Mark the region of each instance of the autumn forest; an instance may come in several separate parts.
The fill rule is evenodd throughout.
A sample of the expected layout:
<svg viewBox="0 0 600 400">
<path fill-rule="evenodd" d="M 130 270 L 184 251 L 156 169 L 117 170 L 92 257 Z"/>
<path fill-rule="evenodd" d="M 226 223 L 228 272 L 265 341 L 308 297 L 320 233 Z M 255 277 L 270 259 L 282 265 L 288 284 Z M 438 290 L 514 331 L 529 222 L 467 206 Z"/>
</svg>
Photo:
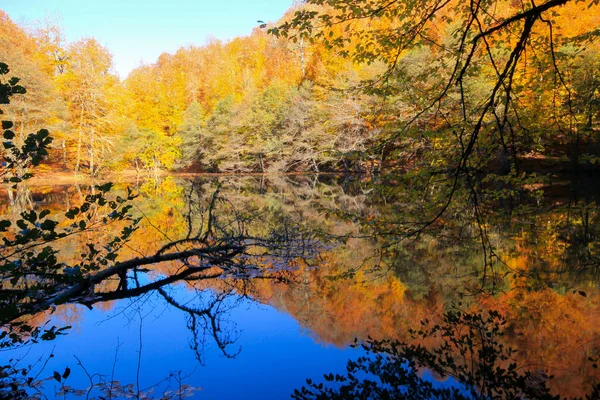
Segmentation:
<svg viewBox="0 0 600 400">
<path fill-rule="evenodd" d="M 222 172 L 372 171 L 390 167 L 408 169 L 422 163 L 443 165 L 457 156 L 459 142 L 453 118 L 460 114 L 456 88 L 434 108 L 428 107 L 452 73 L 451 51 L 456 45 L 455 28 L 461 11 L 447 7 L 419 28 L 417 42 L 405 50 L 392 43 L 372 41 L 368 35 L 396 34 L 400 28 L 392 14 L 324 28 L 320 36 L 280 31 L 277 24 L 288 24 L 297 10 L 292 9 L 277 23 L 256 28 L 250 36 L 237 38 L 226 43 L 214 40 L 201 47 L 183 47 L 174 54 L 164 54 L 153 64 L 140 66 L 121 81 L 113 72 L 110 51 L 93 38 L 85 38 L 73 43 L 66 43 L 60 26 L 48 19 L 26 29 L 14 24 L 6 14 L 1 16 L 1 59 L 6 60 L 29 94 L 15 99 L 6 110 L 20 136 L 43 127 L 53 131 L 54 141 L 46 164 L 50 169 L 92 175 L 131 169 L 144 173 L 167 171 Z M 501 138 L 493 133 L 493 114 L 485 116 L 477 166 L 484 162 L 502 170 L 510 170 L 511 165 L 542 159 L 569 161 L 586 168 L 596 164 L 597 145 L 594 134 L 597 125 L 598 45 L 589 29 L 599 24 L 596 5 L 572 1 L 552 12 L 552 23 L 542 22 L 535 26 L 532 38 L 513 71 L 511 115 L 507 115 L 506 132 Z M 496 32 L 474 53 L 461 90 L 469 102 L 465 106 L 472 120 L 497 80 L 487 52 L 493 54 L 498 65 L 508 57 L 518 34 L 509 29 Z M 518 11 L 523 5 L 510 1 L 494 3 L 487 21 L 479 21 L 489 25 Z M 315 11 L 321 8 L 343 15 L 336 7 L 314 5 Z M 349 30 L 365 29 L 362 35 L 344 35 Z"/>
<path fill-rule="evenodd" d="M 0 9 L 0 100 L 4 149 L 0 173 L 0 351 L 0 398 L 180 398 L 409 399 L 600 399 L 600 215 L 598 211 L 600 155 L 600 0 L 491 1 L 425 0 L 305 0 L 295 2 L 277 21 L 258 21 L 250 35 L 184 46 L 119 77 L 109 48 L 92 36 L 69 42 L 58 18 L 16 23 Z"/>
</svg>

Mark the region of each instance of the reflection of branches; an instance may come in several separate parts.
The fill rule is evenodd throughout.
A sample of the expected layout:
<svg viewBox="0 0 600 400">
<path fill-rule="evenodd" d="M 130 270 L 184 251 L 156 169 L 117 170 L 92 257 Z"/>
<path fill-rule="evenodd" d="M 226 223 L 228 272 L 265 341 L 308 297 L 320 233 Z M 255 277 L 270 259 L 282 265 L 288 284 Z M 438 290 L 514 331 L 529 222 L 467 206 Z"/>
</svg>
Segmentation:
<svg viewBox="0 0 600 400">
<path fill-rule="evenodd" d="M 325 374 L 325 380 L 332 383 L 316 383 L 307 378 L 307 385 L 294 391 L 293 399 L 319 399 L 378 398 L 464 400 L 487 399 L 555 399 L 562 398 L 551 393 L 548 383 L 552 378 L 543 371 L 529 371 L 526 365 L 518 365 L 514 356 L 516 351 L 504 345 L 501 340 L 505 330 L 504 326 L 506 322 L 498 312 L 492 311 L 487 314 L 473 312 L 451 311 L 445 313 L 441 322 L 435 325 L 425 319 L 417 330 L 411 330 L 411 337 L 416 343 L 406 343 L 395 340 L 368 340 L 361 344 L 367 354 L 347 363 L 347 374 Z M 450 377 L 454 379 L 445 385 L 436 385 L 423 374 L 423 370 L 430 370 L 442 378 Z M 586 399 L 597 398 L 600 388 L 596 382 Z"/>
<path fill-rule="evenodd" d="M 27 314 L 43 311 L 49 308 L 53 305 L 75 300 L 94 289 L 94 286 L 122 272 L 137 268 L 162 262 L 178 260 L 190 258 L 197 258 L 201 259 L 203 264 L 198 266 L 190 267 L 186 270 L 189 274 L 208 270 L 215 265 L 224 265 L 231 261 L 235 256 L 241 253 L 242 248 L 236 245 L 208 247 L 204 249 L 195 249 L 172 253 L 147 257 L 136 258 L 122 262 L 117 263 L 113 266 L 88 277 L 84 280 L 52 295 L 41 301 L 30 303 L 23 306 L 15 312 L 8 315 L 8 319 L 2 322 L 6 323 Z M 94 303 L 93 296 L 90 298 L 81 301 L 88 304 Z M 137 290 L 142 292 L 148 291 L 137 287 Z M 162 285 L 170 282 L 163 280 Z M 172 277 L 169 281 L 174 281 Z M 130 295 L 135 292 L 129 292 Z"/>
<path fill-rule="evenodd" d="M 46 284 L 47 290 L 37 290 L 34 297 L 30 297 L 27 288 L 14 287 L 2 291 L 11 307 L 6 307 L 0 319 L 5 326 L 10 327 L 14 337 L 32 334 L 50 339 L 63 332 L 54 328 L 47 330 L 30 330 L 23 317 L 52 309 L 57 305 L 68 303 L 84 304 L 90 308 L 97 303 L 125 299 L 137 298 L 156 291 L 169 305 L 185 313 L 192 336 L 189 343 L 201 363 L 206 339 L 213 340 L 224 356 L 233 357 L 239 353 L 228 348 L 237 340 L 238 332 L 222 318 L 241 300 L 239 293 L 244 293 L 246 280 L 259 278 L 285 280 L 288 276 L 279 272 L 286 271 L 295 257 L 312 256 L 311 246 L 319 246 L 307 231 L 302 231 L 294 221 L 283 217 L 277 218 L 272 225 L 258 219 L 259 212 L 253 208 L 238 207 L 235 203 L 222 196 L 218 186 L 208 197 L 203 186 L 193 184 L 187 193 L 189 206 L 184 219 L 188 225 L 186 236 L 179 240 L 171 240 L 150 255 L 116 261 L 116 255 L 108 259 L 99 258 L 98 267 L 79 270 L 80 274 L 72 277 L 66 273 L 52 278 L 60 279 L 60 283 L 53 286 Z M 199 304 L 191 305 L 178 299 L 168 288 L 179 282 L 198 287 L 198 282 L 213 279 L 207 285 L 216 287 L 215 292 L 198 292 Z M 151 266 L 161 263 L 164 268 L 154 270 Z M 29 278 L 35 283 L 35 277 L 25 276 L 22 280 L 27 283 Z M 120 283 L 116 287 L 107 283 L 116 280 Z M 222 290 L 223 284 L 232 286 L 226 290 Z M 254 223 L 260 225 L 260 229 L 255 231 Z M 206 298 L 211 293 L 212 298 Z"/>
<path fill-rule="evenodd" d="M 238 278 L 268 276 L 268 272 L 262 271 L 256 266 L 267 257 L 280 257 L 284 261 L 278 264 L 278 268 L 285 268 L 285 264 L 294 256 L 299 256 L 307 252 L 311 243 L 298 239 L 288 223 L 282 223 L 279 227 L 270 229 L 265 237 L 248 235 L 248 226 L 258 219 L 254 212 L 241 211 L 225 198 L 219 195 L 218 187 L 210 197 L 206 208 L 189 208 L 186 218 L 188 225 L 186 237 L 179 240 L 171 240 L 150 256 L 137 257 L 122 261 L 109 262 L 116 258 L 116 254 L 111 254 L 112 258 L 100 259 L 90 273 L 81 277 L 76 274 L 84 271 L 78 267 L 64 267 L 66 274 L 47 274 L 47 279 L 61 280 L 53 286 L 47 283 L 48 290 L 37 289 L 34 297 L 30 297 L 28 289 L 13 288 L 3 289 L 3 294 L 13 293 L 13 309 L 7 309 L 2 316 L 2 323 L 7 323 L 27 314 L 43 311 L 53 306 L 67 302 L 79 302 L 90 306 L 99 301 L 129 297 L 146 293 L 182 279 L 191 280 L 205 279 L 219 275 Z M 181 262 L 182 266 L 173 273 L 149 283 L 140 284 L 136 274 L 149 271 L 144 267 L 167 262 Z M 120 281 L 118 289 L 113 292 L 97 291 L 96 286 L 114 277 L 118 277 Z M 201 203 L 202 197 L 201 189 L 198 185 L 190 195 L 198 196 L 187 201 Z M 132 270 L 136 278 L 134 287 L 128 287 L 128 275 Z M 117 244 L 122 247 L 124 240 L 120 240 Z M 73 276 L 69 275 L 70 271 L 77 271 Z M 107 267 L 99 269 L 100 264 Z"/>
<path fill-rule="evenodd" d="M 90 373 L 77 356 L 74 356 L 77 361 L 77 365 L 84 373 L 88 379 L 90 385 L 85 389 L 77 389 L 67 385 L 67 381 L 71 370 L 67 367 L 63 376 L 54 371 L 53 377 L 46 380 L 55 379 L 61 384 L 60 389 L 55 395 L 66 398 L 68 394 L 79 398 L 85 396 L 86 400 L 91 399 L 107 399 L 128 398 L 147 399 L 160 398 L 161 400 L 180 399 L 191 396 L 200 389 L 183 383 L 183 380 L 190 375 L 182 375 L 182 371 L 172 372 L 166 377 L 147 388 L 140 388 L 139 383 L 139 373 L 135 384 L 132 383 L 124 385 L 112 378 L 108 383 L 102 374 L 96 373 Z M 162 386 L 165 386 L 164 392 L 157 397 L 154 396 L 155 389 Z M 177 390 L 169 390 L 172 380 L 175 380 L 177 384 Z M 91 397 L 95 391 L 101 392 L 98 396 Z M 40 382 L 33 382 L 32 385 L 39 385 Z"/>
<path fill-rule="evenodd" d="M 238 355 L 241 349 L 234 353 L 230 353 L 227 348 L 237 340 L 236 334 L 230 330 L 223 328 L 223 323 L 222 316 L 227 313 L 239 303 L 240 297 L 231 290 L 225 292 L 209 293 L 212 297 L 205 305 L 192 307 L 181 303 L 162 289 L 157 290 L 168 304 L 188 314 L 188 327 L 193 335 L 191 346 L 196 355 L 197 360 L 202 363 L 202 358 L 207 335 L 213 339 L 224 356 L 228 358 L 233 358 Z M 198 294 L 199 299 L 202 294 Z"/>
</svg>

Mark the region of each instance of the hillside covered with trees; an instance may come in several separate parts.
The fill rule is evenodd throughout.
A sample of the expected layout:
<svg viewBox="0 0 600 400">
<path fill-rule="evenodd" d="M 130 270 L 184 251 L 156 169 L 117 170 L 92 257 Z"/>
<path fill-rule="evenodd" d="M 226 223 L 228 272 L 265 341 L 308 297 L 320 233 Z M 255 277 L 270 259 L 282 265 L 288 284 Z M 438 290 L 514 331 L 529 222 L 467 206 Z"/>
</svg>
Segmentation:
<svg viewBox="0 0 600 400">
<path fill-rule="evenodd" d="M 251 35 L 224 42 L 213 40 L 200 47 L 182 47 L 174 54 L 162 54 L 154 64 L 140 66 L 121 81 L 113 71 L 110 51 L 93 37 L 67 44 L 60 26 L 50 20 L 21 28 L 4 13 L 0 14 L 0 57 L 28 90 L 28 96 L 16 96 L 6 111 L 20 136 L 45 126 L 55 139 L 46 164 L 53 170 L 96 175 L 128 169 L 153 174 L 165 171 L 209 172 L 307 172 L 334 171 L 357 172 L 422 168 L 451 169 L 468 151 L 472 168 L 505 172 L 546 168 L 592 168 L 597 164 L 600 70 L 598 31 L 600 12 L 596 1 L 547 1 L 534 15 L 535 5 L 511 1 L 483 3 L 474 6 L 451 1 L 415 2 L 405 6 L 394 2 L 357 6 L 354 2 L 310 1 L 293 7 L 279 22 L 255 28 Z"/>
</svg>

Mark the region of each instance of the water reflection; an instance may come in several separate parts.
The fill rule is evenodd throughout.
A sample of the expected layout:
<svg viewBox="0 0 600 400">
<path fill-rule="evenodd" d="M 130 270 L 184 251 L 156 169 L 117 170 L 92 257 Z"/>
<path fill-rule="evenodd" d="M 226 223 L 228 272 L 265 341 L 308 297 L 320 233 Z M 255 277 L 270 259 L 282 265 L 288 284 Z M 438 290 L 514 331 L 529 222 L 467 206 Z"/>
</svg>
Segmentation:
<svg viewBox="0 0 600 400">
<path fill-rule="evenodd" d="M 526 370 L 538 373 L 553 392 L 567 397 L 589 393 L 599 374 L 590 360 L 599 354 L 598 293 L 598 215 L 595 196 L 559 190 L 555 185 L 518 194 L 491 193 L 485 222 L 486 248 L 482 249 L 480 231 L 466 200 L 457 202 L 440 223 L 400 242 L 398 238 L 433 212 L 429 207 L 440 194 L 430 189 L 428 198 L 421 198 L 398 178 L 378 182 L 312 177 L 242 177 L 183 179 L 172 178 L 138 184 L 131 214 L 142 218 L 126 245 L 120 248 L 118 261 L 183 251 L 199 244 L 216 247 L 237 238 L 236 246 L 205 257 L 195 255 L 127 270 L 127 274 L 114 274 L 96 283 L 93 293 L 78 293 L 65 304 L 25 318 L 28 324 L 38 327 L 73 325 L 69 334 L 49 343 L 76 343 L 77 329 L 85 329 L 84 343 L 95 342 L 104 352 L 82 362 L 88 371 L 106 371 L 114 360 L 115 340 L 103 338 L 112 330 L 119 332 L 127 320 L 139 328 L 152 320 L 152 332 L 145 331 L 144 360 L 151 354 L 169 354 L 175 364 L 190 366 L 180 377 L 193 371 L 200 360 L 206 370 L 217 371 L 224 365 L 239 376 L 258 360 L 266 362 L 261 376 L 242 380 L 264 396 L 268 386 L 276 386 L 281 396 L 301 386 L 305 377 L 343 370 L 348 356 L 343 350 L 356 339 L 397 340 L 407 344 L 428 343 L 409 333 L 425 320 L 443 321 L 448 310 L 458 307 L 473 313 L 499 312 L 505 322 L 504 333 L 497 343 L 519 350 L 510 359 Z M 1 210 L 5 218 L 17 220 L 21 212 L 31 209 L 65 211 L 80 205 L 92 188 L 82 186 L 22 187 L 8 194 Z M 87 242 L 106 243 L 124 226 L 114 223 L 59 242 L 63 263 L 71 265 L 86 252 Z M 142 378 L 127 373 L 114 379 L 128 383 L 146 379 L 140 390 L 169 375 L 158 359 Z M 229 393 L 234 397 L 248 390 L 201 383 L 192 375 L 189 383 L 205 390 L 189 394 Z M 139 352 L 118 357 L 134 372 Z M 105 319 L 109 313 L 115 323 L 91 326 L 85 321 Z M 316 356 L 294 365 L 299 351 Z M 112 189 L 115 195 L 125 196 L 124 186 Z M 65 366 L 47 367 L 44 377 Z M 213 351 L 236 360 L 214 359 Z M 162 345 L 167 337 L 177 350 Z M 75 371 L 76 361 L 63 359 Z M 257 318 L 267 325 L 267 329 L 250 318 Z M 94 308 L 90 312 L 75 303 Z M 192 357 L 196 362 L 179 362 Z M 91 351 L 83 344 L 81 352 Z M 496 256 L 489 259 L 490 248 Z"/>
</svg>

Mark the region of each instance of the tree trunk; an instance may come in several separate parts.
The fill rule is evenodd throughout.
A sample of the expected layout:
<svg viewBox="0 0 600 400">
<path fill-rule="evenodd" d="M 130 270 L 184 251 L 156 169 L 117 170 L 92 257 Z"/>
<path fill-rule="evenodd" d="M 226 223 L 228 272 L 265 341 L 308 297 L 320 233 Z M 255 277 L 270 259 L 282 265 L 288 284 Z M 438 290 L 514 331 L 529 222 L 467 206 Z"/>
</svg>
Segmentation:
<svg viewBox="0 0 600 400">
<path fill-rule="evenodd" d="M 90 140 L 90 147 L 89 151 L 90 155 L 90 172 L 93 176 L 95 173 L 95 161 L 94 156 L 95 158 L 94 149 L 94 142 L 95 140 L 93 132 L 92 132 Z"/>
<path fill-rule="evenodd" d="M 262 173 L 264 173 L 264 169 L 263 158 L 261 153 L 258 154 L 260 169 Z"/>
<path fill-rule="evenodd" d="M 63 158 L 63 169 L 67 170 L 67 153 L 66 146 L 66 142 L 63 138 L 62 142 Z"/>
<path fill-rule="evenodd" d="M 320 173 L 319 168 L 314 158 L 311 157 L 311 162 L 314 169 L 316 173 Z"/>
<path fill-rule="evenodd" d="M 76 163 L 75 168 L 75 173 L 78 173 L 80 168 L 81 156 L 82 139 L 83 133 L 83 126 L 84 106 L 84 102 L 82 101 L 80 113 L 79 132 L 78 136 L 77 155 Z"/>
</svg>

